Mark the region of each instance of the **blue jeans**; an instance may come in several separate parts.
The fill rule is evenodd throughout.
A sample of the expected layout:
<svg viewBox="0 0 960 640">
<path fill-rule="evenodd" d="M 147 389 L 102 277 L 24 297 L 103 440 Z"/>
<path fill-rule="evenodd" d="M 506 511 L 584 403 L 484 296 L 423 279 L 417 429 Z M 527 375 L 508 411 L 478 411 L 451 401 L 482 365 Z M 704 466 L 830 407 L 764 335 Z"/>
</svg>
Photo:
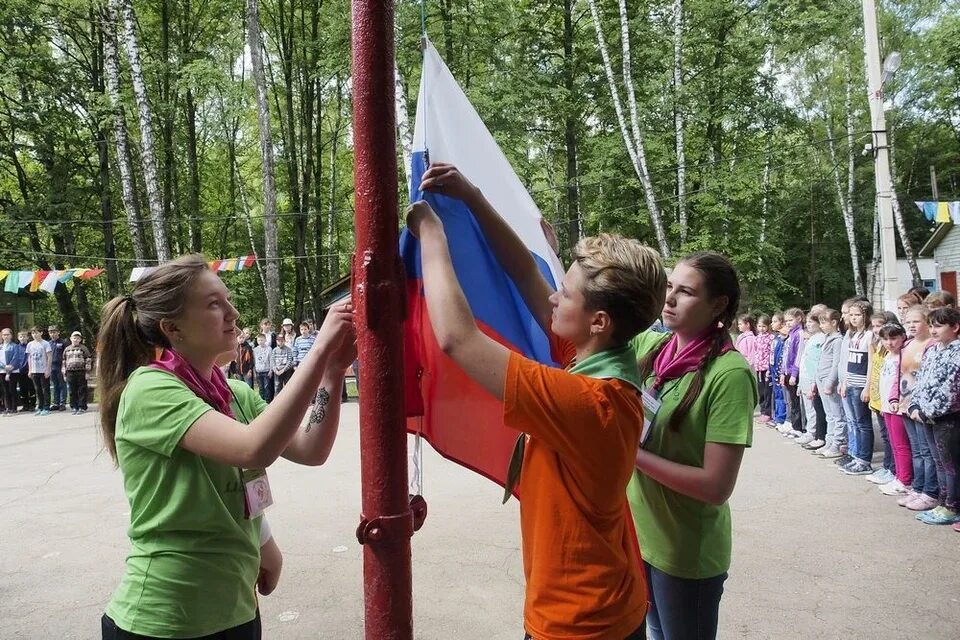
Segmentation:
<svg viewBox="0 0 960 640">
<path fill-rule="evenodd" d="M 926 430 L 923 425 L 914 421 L 907 416 L 902 416 L 910 442 L 913 466 L 913 488 L 916 492 L 925 494 L 937 499 L 939 495 L 939 487 L 935 463 L 931 449 L 935 444 L 928 441 Z"/>
<path fill-rule="evenodd" d="M 272 401 L 274 394 L 274 381 L 271 372 L 256 372 L 257 387 L 263 400 L 268 403 Z"/>
<path fill-rule="evenodd" d="M 873 454 L 874 434 L 870 411 L 868 405 L 861 400 L 862 387 L 847 387 L 844 402 L 848 435 L 848 454 L 867 463 L 871 463 Z"/>
<path fill-rule="evenodd" d="M 64 407 L 66 403 L 67 393 L 67 386 L 59 364 L 55 364 L 51 373 L 51 378 L 53 390 L 51 405 L 55 406 Z"/>
<path fill-rule="evenodd" d="M 872 415 L 876 418 L 884 449 L 882 467 L 887 470 L 895 474 L 895 464 L 891 445 L 885 421 L 880 413 L 875 411 L 871 410 Z"/>
<path fill-rule="evenodd" d="M 648 636 L 651 640 L 713 640 L 717 637 L 719 606 L 727 573 L 707 579 L 687 579 L 670 576 L 645 562 L 650 603 L 646 620 Z"/>
</svg>

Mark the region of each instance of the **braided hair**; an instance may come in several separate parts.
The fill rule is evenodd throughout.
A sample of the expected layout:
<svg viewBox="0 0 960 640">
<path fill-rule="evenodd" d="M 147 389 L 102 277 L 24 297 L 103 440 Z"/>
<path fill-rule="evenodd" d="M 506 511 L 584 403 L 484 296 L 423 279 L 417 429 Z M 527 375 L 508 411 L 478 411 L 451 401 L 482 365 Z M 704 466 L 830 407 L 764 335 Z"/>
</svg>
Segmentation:
<svg viewBox="0 0 960 640">
<path fill-rule="evenodd" d="M 697 368 L 688 390 L 675 410 L 671 414 L 668 424 L 669 429 L 676 432 L 702 391 L 706 372 L 714 360 L 720 356 L 730 339 L 729 330 L 735 319 L 740 300 L 740 287 L 736 269 L 727 257 L 714 252 L 704 251 L 694 253 L 681 260 L 682 263 L 700 272 L 708 296 L 713 300 L 724 295 L 727 299 L 726 307 L 712 320 L 712 329 L 710 347 Z M 653 370 L 655 361 L 670 340 L 664 340 L 659 347 L 653 350 L 641 359 L 639 363 L 641 379 L 646 379 Z"/>
</svg>

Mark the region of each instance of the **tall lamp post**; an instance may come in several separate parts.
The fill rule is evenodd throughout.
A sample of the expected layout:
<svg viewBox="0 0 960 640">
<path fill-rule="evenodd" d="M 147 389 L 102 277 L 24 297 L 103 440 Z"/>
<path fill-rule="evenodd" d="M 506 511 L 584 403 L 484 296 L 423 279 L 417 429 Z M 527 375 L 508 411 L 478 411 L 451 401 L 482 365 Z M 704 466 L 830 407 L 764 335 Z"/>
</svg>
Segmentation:
<svg viewBox="0 0 960 640">
<path fill-rule="evenodd" d="M 892 200 L 893 194 L 887 133 L 883 103 L 883 85 L 900 68 L 901 58 L 899 53 L 892 52 L 881 67 L 880 52 L 875 0 L 862 0 L 865 38 L 865 54 L 868 77 L 868 95 L 871 117 L 872 146 L 875 160 L 875 178 L 880 224 L 880 241 L 882 272 L 882 296 L 884 310 L 895 310 L 895 301 L 899 288 Z"/>
</svg>

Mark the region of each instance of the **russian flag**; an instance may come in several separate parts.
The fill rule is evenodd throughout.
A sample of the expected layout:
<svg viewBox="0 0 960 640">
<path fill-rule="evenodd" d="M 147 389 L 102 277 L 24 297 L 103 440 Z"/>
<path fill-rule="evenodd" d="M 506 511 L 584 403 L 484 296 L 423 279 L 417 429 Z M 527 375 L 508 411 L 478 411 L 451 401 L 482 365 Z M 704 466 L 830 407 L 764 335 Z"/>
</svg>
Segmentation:
<svg viewBox="0 0 960 640">
<path fill-rule="evenodd" d="M 480 329 L 506 347 L 541 362 L 552 364 L 547 337 L 529 311 L 512 282 L 502 270 L 467 206 L 457 200 L 417 190 L 429 161 L 452 163 L 475 184 L 525 243 L 548 281 L 556 287 L 563 274 L 561 263 L 548 244 L 542 229 L 540 212 L 513 169 L 433 46 L 426 44 L 416 117 L 410 191 L 411 201 L 427 200 L 443 221 L 455 270 Z M 401 234 L 400 251 L 406 268 L 408 317 L 405 326 L 405 379 L 408 431 L 421 434 L 442 455 L 502 485 L 518 433 L 503 426 L 503 404 L 474 383 L 438 348 L 422 292 L 422 276 L 418 241 L 405 229 Z"/>
</svg>

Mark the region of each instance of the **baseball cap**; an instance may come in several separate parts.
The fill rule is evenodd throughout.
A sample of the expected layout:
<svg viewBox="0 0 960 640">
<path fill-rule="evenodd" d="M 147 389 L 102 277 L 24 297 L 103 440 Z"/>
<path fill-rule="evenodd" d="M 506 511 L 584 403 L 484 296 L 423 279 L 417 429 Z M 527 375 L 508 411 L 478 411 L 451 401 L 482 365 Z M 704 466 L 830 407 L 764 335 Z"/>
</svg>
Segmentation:
<svg viewBox="0 0 960 640">
<path fill-rule="evenodd" d="M 282 325 L 292 325 L 294 324 L 291 318 L 285 318 L 282 323 Z"/>
<path fill-rule="evenodd" d="M 74 336 L 83 338 L 81 332 L 77 331 L 73 331 L 71 335 L 71 337 L 75 337 Z"/>
</svg>

